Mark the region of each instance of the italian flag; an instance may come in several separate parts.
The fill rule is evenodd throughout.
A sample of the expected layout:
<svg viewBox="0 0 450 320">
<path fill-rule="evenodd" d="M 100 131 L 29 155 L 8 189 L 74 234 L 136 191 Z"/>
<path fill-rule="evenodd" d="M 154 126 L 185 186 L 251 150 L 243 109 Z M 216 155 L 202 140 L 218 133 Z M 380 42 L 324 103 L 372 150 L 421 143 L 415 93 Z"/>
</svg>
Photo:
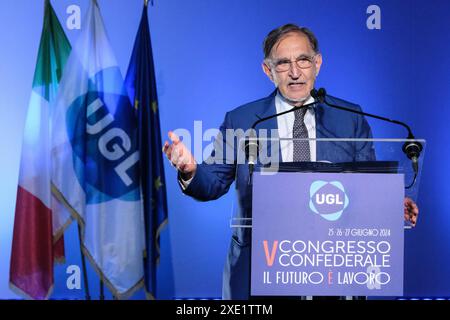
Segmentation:
<svg viewBox="0 0 450 320">
<path fill-rule="evenodd" d="M 49 1 L 45 0 L 44 21 L 31 95 L 24 132 L 15 215 L 12 249 L 10 264 L 10 285 L 12 289 L 28 298 L 37 299 L 47 299 L 51 293 L 53 286 L 53 261 L 64 259 L 64 246 L 63 231 L 70 221 L 69 215 L 51 194 L 51 163 L 50 151 L 52 132 L 52 102 L 56 95 L 60 78 L 64 67 L 71 50 L 70 44 Z"/>
</svg>

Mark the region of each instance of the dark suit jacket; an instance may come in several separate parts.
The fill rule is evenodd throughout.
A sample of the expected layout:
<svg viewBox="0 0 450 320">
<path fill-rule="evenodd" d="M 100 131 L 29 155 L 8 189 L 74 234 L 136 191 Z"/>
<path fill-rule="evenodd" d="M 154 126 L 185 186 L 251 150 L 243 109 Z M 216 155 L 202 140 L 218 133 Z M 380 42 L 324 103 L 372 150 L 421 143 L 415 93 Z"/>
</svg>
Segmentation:
<svg viewBox="0 0 450 320">
<path fill-rule="evenodd" d="M 196 173 L 189 186 L 182 192 L 200 201 L 207 201 L 217 199 L 228 191 L 231 185 L 235 180 L 239 207 L 238 217 L 252 217 L 252 190 L 248 183 L 249 174 L 247 165 L 239 164 L 235 163 L 211 164 L 203 163 L 198 165 Z M 223 299 L 248 299 L 250 290 L 249 276 L 250 272 L 250 242 L 251 230 L 247 228 L 234 228 L 223 276 Z M 366 119 L 359 115 L 331 108 L 325 105 L 320 104 L 315 107 L 316 133 L 316 138 L 372 138 L 371 131 Z M 276 113 L 275 101 L 276 91 L 268 97 L 246 104 L 227 113 L 224 121 L 220 128 L 222 137 L 218 136 L 218 140 L 226 138 L 226 129 L 249 129 L 256 120 Z M 374 151 L 371 143 L 353 142 L 339 145 L 332 142 L 317 143 L 316 152 L 317 161 L 344 162 L 374 160 Z M 328 101 L 340 105 L 357 110 L 361 110 L 359 106 L 327 95 Z M 260 124 L 256 129 L 277 129 L 277 119 L 274 118 Z M 238 141 L 234 141 L 233 153 L 232 158 L 236 161 Z M 223 151 L 223 157 L 230 157 L 229 152 Z M 217 157 L 217 152 L 213 151 L 212 156 Z M 222 142 L 221 147 L 227 144 L 223 141 L 216 142 Z"/>
</svg>

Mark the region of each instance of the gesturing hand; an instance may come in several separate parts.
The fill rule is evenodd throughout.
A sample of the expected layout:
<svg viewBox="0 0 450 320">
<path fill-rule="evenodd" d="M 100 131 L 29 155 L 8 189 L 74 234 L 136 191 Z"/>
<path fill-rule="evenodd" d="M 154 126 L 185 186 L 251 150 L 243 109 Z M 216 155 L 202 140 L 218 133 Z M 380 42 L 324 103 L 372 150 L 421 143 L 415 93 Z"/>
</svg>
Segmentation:
<svg viewBox="0 0 450 320">
<path fill-rule="evenodd" d="M 192 178 L 196 172 L 197 166 L 195 159 L 191 153 L 175 133 L 169 130 L 168 136 L 172 143 L 171 144 L 166 140 L 163 147 L 163 151 L 166 155 L 168 159 L 171 163 L 181 174 L 184 180 L 188 180 Z"/>
</svg>

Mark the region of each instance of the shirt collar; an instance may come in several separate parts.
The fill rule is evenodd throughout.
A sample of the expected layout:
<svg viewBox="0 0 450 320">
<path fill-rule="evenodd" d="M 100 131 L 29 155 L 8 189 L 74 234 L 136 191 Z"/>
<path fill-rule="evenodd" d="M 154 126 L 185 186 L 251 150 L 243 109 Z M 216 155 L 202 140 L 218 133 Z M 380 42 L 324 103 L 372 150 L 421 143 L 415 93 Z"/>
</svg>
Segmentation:
<svg viewBox="0 0 450 320">
<path fill-rule="evenodd" d="M 289 104 L 279 91 L 280 90 L 277 90 L 277 94 L 275 98 L 276 99 L 278 104 L 280 107 L 280 112 L 283 112 L 291 109 L 294 107 L 290 104 Z M 303 103 L 305 104 L 303 105 L 312 103 L 315 101 L 313 97 L 311 96 L 309 96 L 307 100 Z M 311 106 L 310 108 L 309 106 L 308 111 L 314 111 L 314 110 Z"/>
</svg>

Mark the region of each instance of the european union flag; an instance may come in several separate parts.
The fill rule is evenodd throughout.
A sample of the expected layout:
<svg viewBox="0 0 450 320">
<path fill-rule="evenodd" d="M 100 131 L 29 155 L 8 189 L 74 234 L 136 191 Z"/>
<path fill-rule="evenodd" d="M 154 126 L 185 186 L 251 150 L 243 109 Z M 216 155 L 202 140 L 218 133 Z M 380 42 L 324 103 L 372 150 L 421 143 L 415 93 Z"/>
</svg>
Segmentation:
<svg viewBox="0 0 450 320">
<path fill-rule="evenodd" d="M 156 298 L 156 268 L 159 262 L 160 251 L 159 244 L 159 238 L 161 230 L 167 222 L 168 215 L 164 172 L 159 114 L 156 85 L 147 10 L 147 5 L 145 5 L 143 11 L 125 81 L 130 98 L 133 103 L 138 120 L 138 142 L 140 153 L 140 171 L 143 200 L 145 227 L 146 253 L 144 260 L 145 278 L 145 287 L 150 298 Z"/>
</svg>

